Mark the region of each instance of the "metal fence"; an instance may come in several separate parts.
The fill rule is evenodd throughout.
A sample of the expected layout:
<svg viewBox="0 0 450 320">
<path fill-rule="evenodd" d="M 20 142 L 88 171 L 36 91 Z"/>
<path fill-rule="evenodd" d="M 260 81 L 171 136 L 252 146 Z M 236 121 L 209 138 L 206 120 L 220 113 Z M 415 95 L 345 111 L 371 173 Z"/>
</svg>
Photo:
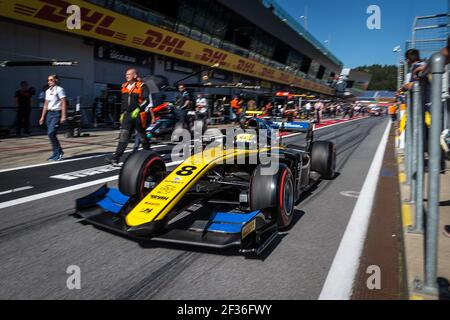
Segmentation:
<svg viewBox="0 0 450 320">
<path fill-rule="evenodd" d="M 440 53 L 436 53 L 431 56 L 429 70 L 422 74 L 419 81 L 414 82 L 412 90 L 408 92 L 406 100 L 407 108 L 407 115 L 405 147 L 407 182 L 411 187 L 410 199 L 415 205 L 415 223 L 410 232 L 425 234 L 424 283 L 417 288 L 423 292 L 437 294 L 438 236 L 439 220 L 440 183 L 442 166 L 441 133 L 444 126 L 448 128 L 448 122 L 444 120 L 444 115 L 447 111 L 447 96 L 443 94 L 443 77 L 446 69 L 444 56 Z M 428 162 L 427 169 L 428 173 L 427 186 L 424 178 L 426 158 Z M 425 120 L 428 113 L 431 117 L 431 123 L 428 128 Z M 426 190 L 428 199 L 426 206 L 424 200 Z M 448 91 L 448 84 L 446 84 L 446 91 Z"/>
</svg>

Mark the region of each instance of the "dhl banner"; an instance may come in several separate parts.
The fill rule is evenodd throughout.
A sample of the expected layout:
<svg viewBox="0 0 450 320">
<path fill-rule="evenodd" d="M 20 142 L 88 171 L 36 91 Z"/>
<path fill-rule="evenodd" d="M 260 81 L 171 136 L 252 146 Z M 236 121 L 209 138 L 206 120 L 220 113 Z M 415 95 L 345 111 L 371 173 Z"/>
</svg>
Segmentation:
<svg viewBox="0 0 450 320">
<path fill-rule="evenodd" d="M 221 69 L 261 79 L 305 89 L 326 94 L 333 94 L 334 90 L 328 87 L 276 69 L 243 57 L 216 48 L 188 38 L 178 34 L 103 8 L 85 1 L 79 0 L 66 1 L 62 0 L 12 0 L 8 1 L 0 1 L 0 16 L 12 19 L 47 27 L 81 36 L 93 38 L 108 42 L 199 64 L 210 66 L 218 63 Z M 68 30 L 67 25 L 67 8 L 72 5 L 78 5 L 81 9 L 81 30 Z"/>
</svg>

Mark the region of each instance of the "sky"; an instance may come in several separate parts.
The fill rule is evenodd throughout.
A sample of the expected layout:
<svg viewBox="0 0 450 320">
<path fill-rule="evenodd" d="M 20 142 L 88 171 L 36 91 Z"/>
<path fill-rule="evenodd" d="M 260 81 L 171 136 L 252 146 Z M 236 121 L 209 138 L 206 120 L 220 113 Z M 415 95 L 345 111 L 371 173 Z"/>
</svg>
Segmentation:
<svg viewBox="0 0 450 320">
<path fill-rule="evenodd" d="M 305 21 L 299 17 L 305 14 L 305 6 L 307 11 L 307 23 L 308 31 L 317 39 L 329 47 L 333 54 L 343 62 L 345 67 L 351 68 L 363 65 L 380 64 L 396 64 L 398 60 L 398 54 L 393 52 L 393 48 L 400 45 L 404 51 L 405 41 L 411 39 L 414 17 L 448 12 L 449 0 L 276 0 L 279 4 L 303 25 Z M 366 12 L 369 5 L 378 5 L 381 10 L 381 30 L 369 30 L 366 23 L 369 16 Z"/>
</svg>

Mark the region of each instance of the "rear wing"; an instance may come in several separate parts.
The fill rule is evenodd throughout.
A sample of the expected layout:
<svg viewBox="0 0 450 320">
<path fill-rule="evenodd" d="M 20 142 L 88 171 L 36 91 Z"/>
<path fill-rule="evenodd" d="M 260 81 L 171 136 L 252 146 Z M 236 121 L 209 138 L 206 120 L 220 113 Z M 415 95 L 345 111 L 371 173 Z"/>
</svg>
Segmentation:
<svg viewBox="0 0 450 320">
<path fill-rule="evenodd" d="M 304 121 L 302 123 L 301 121 L 297 122 L 277 121 L 273 121 L 272 123 L 272 127 L 281 131 L 290 132 L 299 132 L 307 133 L 313 130 L 314 129 L 314 125 L 312 123 Z"/>
</svg>

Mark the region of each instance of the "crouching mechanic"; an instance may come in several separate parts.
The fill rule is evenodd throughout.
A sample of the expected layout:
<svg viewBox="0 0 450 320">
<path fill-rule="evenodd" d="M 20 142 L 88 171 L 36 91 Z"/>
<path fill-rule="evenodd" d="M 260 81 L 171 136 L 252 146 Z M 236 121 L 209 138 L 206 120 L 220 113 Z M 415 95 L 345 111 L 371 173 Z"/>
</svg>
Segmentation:
<svg viewBox="0 0 450 320">
<path fill-rule="evenodd" d="M 122 104 L 121 127 L 119 142 L 116 151 L 112 156 L 108 156 L 105 160 L 109 163 L 114 165 L 118 164 L 128 145 L 131 135 L 136 131 L 140 138 L 143 148 L 147 150 L 150 148 L 150 143 L 146 135 L 146 123 L 145 116 L 148 114 L 151 118 L 151 122 L 154 123 L 154 118 L 152 108 L 147 108 L 150 104 L 150 97 L 149 90 L 146 84 L 138 80 L 138 75 L 136 69 L 129 69 L 126 73 L 126 82 L 122 85 L 121 94 Z"/>
</svg>

